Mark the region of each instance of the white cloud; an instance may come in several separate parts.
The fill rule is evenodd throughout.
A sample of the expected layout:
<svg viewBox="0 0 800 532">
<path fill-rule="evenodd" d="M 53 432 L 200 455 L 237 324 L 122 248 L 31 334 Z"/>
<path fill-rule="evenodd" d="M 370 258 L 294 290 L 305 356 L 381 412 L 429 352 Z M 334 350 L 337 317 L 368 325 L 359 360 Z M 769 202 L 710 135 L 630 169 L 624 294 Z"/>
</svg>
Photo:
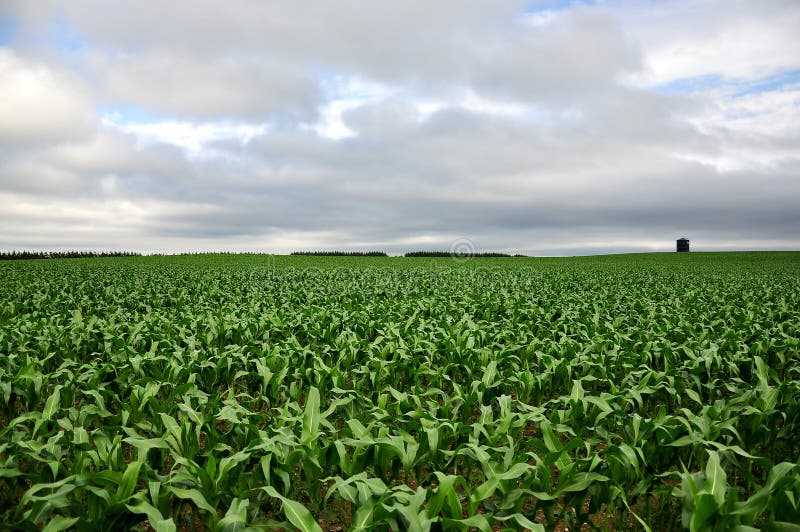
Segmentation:
<svg viewBox="0 0 800 532">
<path fill-rule="evenodd" d="M 557 19 L 558 15 L 557 11 L 545 9 L 528 13 L 522 16 L 524 21 L 534 27 L 538 27 L 548 25 Z"/>
<path fill-rule="evenodd" d="M 800 109 L 800 87 L 795 86 L 782 89 L 742 95 L 731 95 L 723 91 L 711 91 L 721 94 L 709 100 L 704 110 L 690 118 L 699 131 L 716 139 L 718 148 L 715 153 L 685 153 L 681 155 L 688 160 L 695 160 L 712 166 L 722 173 L 750 169 L 771 169 L 793 162 L 800 162 Z"/>
<path fill-rule="evenodd" d="M 762 78 L 779 72 L 800 68 L 800 41 L 797 37 L 800 26 L 800 8 L 794 0 L 766 0 L 755 2 L 744 0 L 711 0 L 700 2 L 693 0 L 667 0 L 654 4 L 629 1 L 613 3 L 609 7 L 622 22 L 627 33 L 641 45 L 644 56 L 644 70 L 626 78 L 631 82 L 641 85 L 657 85 L 680 79 L 711 75 L 717 75 L 727 79 L 745 79 Z"/>
<path fill-rule="evenodd" d="M 92 101 L 90 93 L 77 77 L 66 70 L 42 62 L 25 59 L 9 48 L 0 48 L 0 142 L 6 145 L 38 144 L 78 138 L 90 132 L 93 125 Z"/>
<path fill-rule="evenodd" d="M 318 107 L 317 120 L 313 123 L 305 123 L 300 126 L 315 132 L 321 136 L 333 140 L 339 140 L 355 136 L 358 133 L 346 125 L 343 118 L 345 113 L 358 108 L 366 104 L 382 100 L 391 96 L 393 92 L 391 88 L 379 83 L 368 81 L 359 77 L 336 75 L 321 80 L 322 88 L 327 97 L 327 101 Z"/>
<path fill-rule="evenodd" d="M 356 98 L 350 99 L 332 100 L 319 108 L 319 120 L 313 124 L 305 124 L 304 127 L 313 130 L 322 136 L 333 140 L 337 140 L 350 137 L 355 136 L 356 132 L 349 128 L 342 119 L 343 114 L 347 111 L 358 108 L 367 101 L 363 99 Z"/>
<path fill-rule="evenodd" d="M 104 125 L 135 136 L 141 144 L 156 143 L 167 143 L 182 148 L 192 155 L 197 156 L 204 155 L 205 150 L 211 150 L 210 144 L 220 141 L 235 140 L 242 144 L 247 144 L 258 136 L 266 134 L 269 128 L 266 124 L 255 124 L 220 122 L 201 122 L 163 121 L 136 123 L 127 123 L 119 121 L 119 117 L 111 115 L 103 118 Z"/>
</svg>

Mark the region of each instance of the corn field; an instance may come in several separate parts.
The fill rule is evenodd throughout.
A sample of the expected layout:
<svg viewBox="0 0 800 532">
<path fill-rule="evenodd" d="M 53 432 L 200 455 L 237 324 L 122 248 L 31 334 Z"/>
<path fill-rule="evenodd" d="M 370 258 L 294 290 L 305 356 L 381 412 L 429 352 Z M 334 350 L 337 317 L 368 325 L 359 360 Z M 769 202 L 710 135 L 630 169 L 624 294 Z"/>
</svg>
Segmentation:
<svg viewBox="0 0 800 532">
<path fill-rule="evenodd" d="M 0 275 L 0 528 L 23 530 L 396 530 L 800 530 L 800 253 L 692 253 L 561 259 L 483 258 L 464 261 L 424 258 L 216 256 L 140 257 L 2 262 Z"/>
</svg>

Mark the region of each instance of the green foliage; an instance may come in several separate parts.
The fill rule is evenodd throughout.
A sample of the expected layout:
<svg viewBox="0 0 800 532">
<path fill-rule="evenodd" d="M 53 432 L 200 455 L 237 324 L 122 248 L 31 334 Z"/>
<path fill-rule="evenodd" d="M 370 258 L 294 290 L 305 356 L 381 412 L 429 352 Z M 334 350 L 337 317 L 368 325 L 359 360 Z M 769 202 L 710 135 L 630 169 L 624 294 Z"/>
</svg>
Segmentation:
<svg viewBox="0 0 800 532">
<path fill-rule="evenodd" d="M 404 256 L 409 258 L 428 257 L 450 257 L 457 256 L 459 253 L 452 251 L 413 251 L 407 252 Z M 499 252 L 477 252 L 475 253 L 468 253 L 464 255 L 465 257 L 486 258 L 513 257 L 510 254 Z M 514 257 L 522 257 L 525 255 L 515 254 Z"/>
<path fill-rule="evenodd" d="M 119 251 L 103 251 L 99 252 L 95 251 L 24 251 L 0 251 L 0 260 L 18 260 L 41 259 L 87 258 L 128 257 L 140 256 L 140 254 L 135 252 Z"/>
<path fill-rule="evenodd" d="M 295 251 L 290 254 L 296 256 L 341 256 L 356 257 L 360 256 L 369 257 L 386 257 L 389 255 L 385 252 L 379 251 L 335 251 Z"/>
<path fill-rule="evenodd" d="M 26 530 L 376 530 L 582 530 L 797 530 L 800 515 L 800 253 L 709 254 L 693 253 L 559 259 L 479 259 L 463 262 L 419 258 L 202 255 L 0 263 L 0 529 Z"/>
</svg>

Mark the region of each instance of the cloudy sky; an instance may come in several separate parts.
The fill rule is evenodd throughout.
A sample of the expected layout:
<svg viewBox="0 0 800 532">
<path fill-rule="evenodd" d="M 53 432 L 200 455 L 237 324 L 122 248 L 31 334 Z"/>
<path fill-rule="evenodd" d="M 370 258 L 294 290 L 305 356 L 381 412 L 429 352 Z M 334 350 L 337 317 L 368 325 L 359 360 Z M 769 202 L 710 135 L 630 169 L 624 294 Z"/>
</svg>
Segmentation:
<svg viewBox="0 0 800 532">
<path fill-rule="evenodd" d="M 297 249 L 380 249 L 394 253 L 417 249 L 445 249 L 457 239 L 469 239 L 477 249 L 555 255 L 673 249 L 677 236 L 689 236 L 695 249 L 800 249 L 800 2 L 793 0 L 536 0 L 336 1 L 189 0 L 109 2 L 97 0 L 47 1 L 0 1 L 0 249 L 121 249 L 142 251 L 235 250 L 286 252 Z"/>
</svg>

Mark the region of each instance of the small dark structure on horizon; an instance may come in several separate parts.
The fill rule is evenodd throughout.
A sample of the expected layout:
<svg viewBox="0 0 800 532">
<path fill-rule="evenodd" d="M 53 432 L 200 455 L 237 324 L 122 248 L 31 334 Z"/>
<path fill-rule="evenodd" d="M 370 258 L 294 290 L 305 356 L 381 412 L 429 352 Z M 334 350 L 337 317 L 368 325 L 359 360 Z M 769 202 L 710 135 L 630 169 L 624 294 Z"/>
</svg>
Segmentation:
<svg viewBox="0 0 800 532">
<path fill-rule="evenodd" d="M 690 240 L 684 237 L 680 237 L 676 242 L 676 252 L 690 252 Z"/>
</svg>

